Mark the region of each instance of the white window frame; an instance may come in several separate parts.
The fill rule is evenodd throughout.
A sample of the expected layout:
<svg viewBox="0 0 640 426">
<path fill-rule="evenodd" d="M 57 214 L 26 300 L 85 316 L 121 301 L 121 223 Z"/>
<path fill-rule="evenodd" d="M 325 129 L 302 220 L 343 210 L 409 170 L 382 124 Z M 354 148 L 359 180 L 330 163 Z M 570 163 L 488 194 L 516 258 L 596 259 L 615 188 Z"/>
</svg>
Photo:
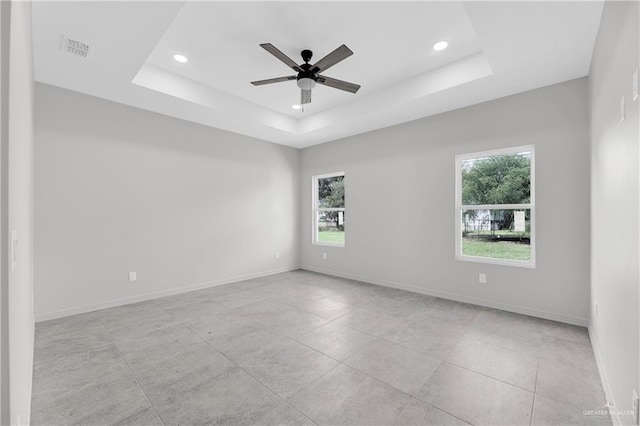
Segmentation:
<svg viewBox="0 0 640 426">
<path fill-rule="evenodd" d="M 346 243 L 346 229 L 345 232 L 345 243 L 331 243 L 318 241 L 318 225 L 317 221 L 319 212 L 328 211 L 340 211 L 345 212 L 346 202 L 346 185 L 345 188 L 345 207 L 341 208 L 318 208 L 318 180 L 320 179 L 336 177 L 342 176 L 346 184 L 345 171 L 337 172 L 316 175 L 312 177 L 312 242 L 314 245 L 338 247 L 344 247 Z"/>
<path fill-rule="evenodd" d="M 535 257 L 535 244 L 536 240 L 535 233 L 535 150 L 534 145 L 522 146 L 465 154 L 455 156 L 455 180 L 456 184 L 455 191 L 455 233 L 455 246 L 456 260 L 483 263 L 530 268 L 535 268 L 536 264 Z M 498 259 L 474 256 L 462 255 L 462 212 L 466 210 L 519 210 L 530 209 L 530 246 L 531 256 L 529 261 L 523 261 L 503 259 Z M 462 162 L 466 160 L 520 153 L 522 152 L 530 152 L 530 203 L 522 204 L 500 204 L 478 205 L 462 205 Z"/>
</svg>

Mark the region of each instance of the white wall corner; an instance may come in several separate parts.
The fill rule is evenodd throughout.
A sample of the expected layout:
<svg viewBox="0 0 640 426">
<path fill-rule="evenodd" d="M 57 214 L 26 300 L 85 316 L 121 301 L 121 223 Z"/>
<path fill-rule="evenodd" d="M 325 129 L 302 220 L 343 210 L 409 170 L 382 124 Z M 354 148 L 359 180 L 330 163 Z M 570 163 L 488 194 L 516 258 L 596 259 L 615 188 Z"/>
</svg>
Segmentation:
<svg viewBox="0 0 640 426">
<path fill-rule="evenodd" d="M 588 331 L 598 370 L 608 404 L 611 407 L 615 407 L 616 405 L 604 364 L 604 360 L 600 351 L 597 335 L 594 328 L 591 323 L 588 326 Z M 622 420 L 615 410 L 612 413 L 610 410 L 610 414 L 613 424 L 616 426 L 623 426 Z"/>
</svg>

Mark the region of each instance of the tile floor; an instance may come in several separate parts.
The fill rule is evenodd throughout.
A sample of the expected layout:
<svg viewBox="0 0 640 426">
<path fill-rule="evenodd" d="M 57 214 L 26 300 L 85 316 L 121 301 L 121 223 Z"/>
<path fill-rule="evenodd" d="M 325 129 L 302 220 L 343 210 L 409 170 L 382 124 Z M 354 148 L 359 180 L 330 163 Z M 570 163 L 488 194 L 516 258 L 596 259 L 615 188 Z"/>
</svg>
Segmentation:
<svg viewBox="0 0 640 426">
<path fill-rule="evenodd" d="M 245 424 L 249 425 L 304 424 L 359 425 L 389 424 L 488 425 L 612 424 L 607 416 L 583 415 L 584 410 L 602 409 L 606 403 L 587 332 L 583 328 L 303 271 L 296 271 L 41 323 L 36 325 L 32 424 L 129 424 L 134 425 Z"/>
</svg>

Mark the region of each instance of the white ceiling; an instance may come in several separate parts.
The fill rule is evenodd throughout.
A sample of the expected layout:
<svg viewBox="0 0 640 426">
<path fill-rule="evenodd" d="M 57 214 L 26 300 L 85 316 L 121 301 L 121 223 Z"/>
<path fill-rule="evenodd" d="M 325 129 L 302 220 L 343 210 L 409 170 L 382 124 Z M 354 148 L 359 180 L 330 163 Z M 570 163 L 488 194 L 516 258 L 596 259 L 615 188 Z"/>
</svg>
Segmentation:
<svg viewBox="0 0 640 426">
<path fill-rule="evenodd" d="M 34 55 L 36 80 L 91 95 L 282 144 L 300 148 L 380 128 L 587 75 L 602 10 L 602 2 L 415 2 L 33 2 Z M 258 45 L 269 42 L 299 63 L 302 48 L 314 51 L 312 64 L 344 42 L 355 54 L 328 70 L 325 75 L 363 85 L 357 95 L 319 85 L 313 90 L 312 103 L 302 112 L 290 108 L 299 102 L 299 91 L 294 80 L 255 88 L 250 81 L 290 75 L 294 72 Z M 92 51 L 86 60 L 61 50 L 62 36 L 73 37 L 90 45 Z M 439 40 L 449 41 L 449 48 L 439 53 L 431 48 Z M 179 64 L 171 58 L 177 52 L 190 58 L 187 64 Z"/>
</svg>

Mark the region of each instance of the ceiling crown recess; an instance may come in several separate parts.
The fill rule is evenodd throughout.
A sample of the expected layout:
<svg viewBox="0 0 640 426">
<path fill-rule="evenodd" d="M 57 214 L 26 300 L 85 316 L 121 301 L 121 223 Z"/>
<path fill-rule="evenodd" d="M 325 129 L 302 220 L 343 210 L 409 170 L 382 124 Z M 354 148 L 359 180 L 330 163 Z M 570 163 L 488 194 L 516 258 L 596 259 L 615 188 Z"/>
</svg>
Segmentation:
<svg viewBox="0 0 640 426">
<path fill-rule="evenodd" d="M 602 12 L 603 2 L 481 2 L 452 0 L 444 2 L 324 2 L 310 1 L 254 2 L 143 2 L 109 2 L 47 1 L 33 2 L 32 13 L 35 81 L 212 127 L 297 148 L 333 141 L 587 75 Z M 361 84 L 357 97 L 345 90 L 333 90 L 325 77 L 324 84 L 314 79 L 313 102 L 305 105 L 305 114 L 300 114 L 293 84 L 268 84 L 258 88 L 247 83 L 260 78 L 290 74 L 297 83 L 300 71 L 289 67 L 287 72 L 269 55 L 255 53 L 267 33 L 270 42 L 295 59 L 297 68 L 308 63 L 312 70 L 318 52 L 330 52 L 344 43 L 357 54 L 357 58 L 340 62 L 339 66 L 315 73 Z M 60 48 L 63 34 L 88 46 L 87 59 Z M 302 48 L 312 48 L 316 54 L 304 62 L 297 54 Z M 449 42 L 448 48 L 437 52 L 432 46 L 441 39 Z M 175 61 L 176 53 L 189 58 L 185 64 Z M 113 22 L 118 22 L 118 31 L 113 32 Z"/>
</svg>

